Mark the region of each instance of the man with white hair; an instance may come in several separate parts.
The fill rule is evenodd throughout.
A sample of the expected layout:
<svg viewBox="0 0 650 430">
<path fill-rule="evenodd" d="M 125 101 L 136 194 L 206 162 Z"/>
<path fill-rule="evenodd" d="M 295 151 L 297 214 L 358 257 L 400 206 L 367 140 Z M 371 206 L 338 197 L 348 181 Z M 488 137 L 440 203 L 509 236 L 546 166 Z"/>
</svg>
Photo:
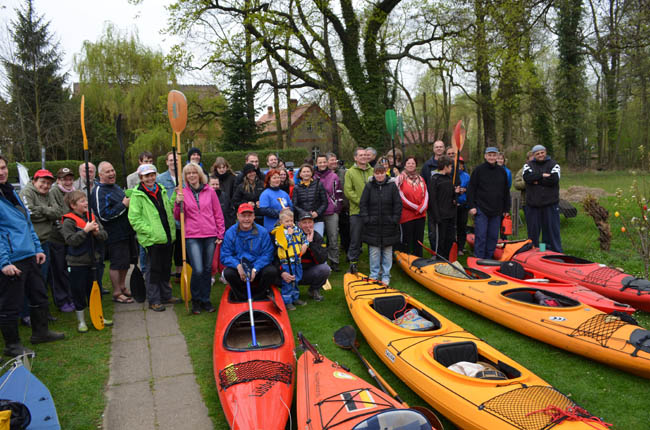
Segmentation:
<svg viewBox="0 0 650 430">
<path fill-rule="evenodd" d="M 73 182 L 74 189 L 83 191 L 87 193 L 86 168 L 86 164 L 82 162 L 79 166 L 79 178 Z M 90 180 L 91 188 L 96 184 L 96 168 L 94 164 L 89 162 L 89 176 Z"/>
<path fill-rule="evenodd" d="M 526 216 L 528 236 L 533 242 L 534 246 L 539 246 L 539 237 L 541 229 L 542 240 L 550 250 L 562 253 L 560 230 L 559 195 L 560 165 L 549 157 L 544 146 L 539 144 L 532 148 L 533 158 L 523 166 L 523 178 L 526 184 Z"/>
</svg>

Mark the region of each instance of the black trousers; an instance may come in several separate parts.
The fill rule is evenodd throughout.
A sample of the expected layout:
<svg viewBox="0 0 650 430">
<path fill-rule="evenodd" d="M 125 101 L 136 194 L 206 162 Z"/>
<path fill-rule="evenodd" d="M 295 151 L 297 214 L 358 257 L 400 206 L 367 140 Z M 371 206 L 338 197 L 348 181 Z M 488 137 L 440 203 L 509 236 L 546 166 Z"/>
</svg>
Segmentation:
<svg viewBox="0 0 650 430">
<path fill-rule="evenodd" d="M 458 248 L 459 251 L 461 251 L 465 248 L 467 233 L 467 228 L 469 209 L 468 207 L 462 205 L 457 207 L 457 218 L 456 233 Z"/>
<path fill-rule="evenodd" d="M 70 280 L 72 288 L 72 294 L 75 310 L 80 311 L 84 310 L 88 306 L 94 278 L 93 269 L 97 272 L 98 271 L 96 266 L 70 266 Z"/>
<path fill-rule="evenodd" d="M 53 242 L 50 242 L 50 264 L 49 269 L 51 280 L 51 285 L 52 293 L 55 305 L 60 308 L 64 304 L 73 302 L 73 299 L 71 289 L 71 283 L 67 268 L 67 264 L 65 258 L 65 245 Z"/>
<path fill-rule="evenodd" d="M 172 246 L 171 242 L 166 244 L 157 244 L 146 248 L 146 262 L 148 269 L 145 275 L 145 283 L 147 294 L 147 300 L 150 305 L 159 304 L 170 299 L 172 295 L 172 291 L 169 285 L 169 281 L 171 272 Z"/>
<path fill-rule="evenodd" d="M 438 248 L 437 253 L 446 259 L 450 259 L 449 258 L 450 251 L 455 239 L 456 231 L 455 218 L 451 218 L 449 219 L 445 219 L 436 224 L 437 226 L 437 234 Z"/>
<path fill-rule="evenodd" d="M 42 277 L 41 268 L 36 262 L 35 256 L 13 263 L 22 273 L 17 276 L 8 277 L 0 271 L 0 325 L 15 324 L 23 307 L 24 297 L 27 296 L 31 308 L 39 308 L 48 306 L 48 299 L 46 287 Z"/>
<path fill-rule="evenodd" d="M 339 233 L 341 240 L 341 249 L 345 250 L 347 254 L 350 244 L 350 227 L 349 212 L 342 211 L 339 215 Z"/>
<path fill-rule="evenodd" d="M 417 241 L 423 242 L 424 236 L 426 217 L 423 217 L 403 223 L 401 225 L 401 234 L 402 238 L 400 246 L 400 250 L 409 254 L 415 255 L 419 257 L 423 256 L 422 246 Z"/>
<path fill-rule="evenodd" d="M 279 275 L 276 267 L 270 264 L 257 273 L 254 280 L 251 284 L 251 295 L 254 300 L 265 298 L 267 294 L 267 292 Z M 247 301 L 247 292 L 246 281 L 242 281 L 236 268 L 226 267 L 224 271 L 224 277 L 231 288 L 233 296 L 237 301 Z"/>
</svg>

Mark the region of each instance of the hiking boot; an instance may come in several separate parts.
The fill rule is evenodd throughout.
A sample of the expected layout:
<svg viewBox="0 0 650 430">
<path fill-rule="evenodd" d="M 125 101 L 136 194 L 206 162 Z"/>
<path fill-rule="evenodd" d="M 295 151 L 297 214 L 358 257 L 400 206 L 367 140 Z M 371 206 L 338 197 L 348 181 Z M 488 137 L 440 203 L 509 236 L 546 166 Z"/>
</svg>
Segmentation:
<svg viewBox="0 0 650 430">
<path fill-rule="evenodd" d="M 30 312 L 31 313 L 32 327 L 32 335 L 30 340 L 32 344 L 37 344 L 61 340 L 65 338 L 64 333 L 55 332 L 48 329 L 48 317 L 49 311 L 47 307 L 42 307 L 40 308 L 32 308 Z"/>
<path fill-rule="evenodd" d="M 197 315 L 199 315 L 201 312 L 201 303 L 196 301 L 193 301 L 192 304 L 192 308 L 191 310 L 192 314 Z"/>
<path fill-rule="evenodd" d="M 171 297 L 171 298 L 165 301 L 163 301 L 163 304 L 167 304 L 174 305 L 182 302 L 182 300 L 180 298 L 176 297 Z"/>
<path fill-rule="evenodd" d="M 30 327 L 32 326 L 31 322 L 31 318 L 30 316 L 20 317 L 20 322 L 23 326 Z"/>
<path fill-rule="evenodd" d="M 20 355 L 33 353 L 32 350 L 23 346 L 20 340 L 17 321 L 15 324 L 8 325 L 4 325 L 0 327 L 5 343 L 5 347 L 3 353 L 5 356 L 12 357 L 20 356 Z"/>
<path fill-rule="evenodd" d="M 293 304 L 297 306 L 303 306 L 307 305 L 307 302 L 300 299 L 295 299 L 297 300 L 294 300 Z"/>
<path fill-rule="evenodd" d="M 209 313 L 212 313 L 216 311 L 216 309 L 212 306 L 211 302 L 208 301 L 201 304 L 201 308 L 205 311 Z"/>
<path fill-rule="evenodd" d="M 349 269 L 349 273 L 353 274 L 357 274 L 358 270 L 357 271 L 357 266 L 355 262 L 352 262 L 350 265 Z"/>
<path fill-rule="evenodd" d="M 162 312 L 166 310 L 165 306 L 159 303 L 155 304 L 151 304 L 149 305 L 149 309 L 153 310 L 155 312 Z"/>
<path fill-rule="evenodd" d="M 339 272 L 340 271 L 339 264 L 336 262 L 330 262 L 329 265 L 331 269 L 331 271 L 335 272 Z"/>
<path fill-rule="evenodd" d="M 291 311 L 296 310 L 296 308 L 293 303 L 286 303 L 285 305 L 286 309 Z"/>
<path fill-rule="evenodd" d="M 320 292 L 320 289 L 316 289 L 314 290 L 310 290 L 309 293 L 313 300 L 317 302 L 323 301 L 324 297 L 323 296 Z"/>
</svg>

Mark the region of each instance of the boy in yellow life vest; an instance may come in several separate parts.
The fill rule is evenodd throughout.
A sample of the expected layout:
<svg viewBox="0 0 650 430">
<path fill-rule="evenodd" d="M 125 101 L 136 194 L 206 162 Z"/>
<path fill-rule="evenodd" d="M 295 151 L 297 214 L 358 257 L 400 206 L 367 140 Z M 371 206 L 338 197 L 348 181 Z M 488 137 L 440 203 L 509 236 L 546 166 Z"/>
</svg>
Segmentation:
<svg viewBox="0 0 650 430">
<path fill-rule="evenodd" d="M 71 290 L 76 314 L 78 321 L 78 332 L 83 333 L 88 332 L 84 312 L 89 302 L 94 277 L 92 271 L 97 269 L 97 262 L 100 257 L 99 246 L 97 242 L 106 240 L 108 235 L 94 215 L 88 221 L 88 204 L 86 193 L 76 190 L 65 195 L 64 203 L 72 210 L 62 216 L 61 233 L 65 241 L 66 247 L 66 260 L 69 270 Z M 91 255 L 92 246 L 91 240 L 96 242 L 94 247 L 95 255 Z M 104 325 L 112 325 L 112 321 L 104 319 Z"/>
<path fill-rule="evenodd" d="M 307 249 L 309 244 L 304 233 L 294 222 L 294 217 L 293 212 L 289 209 L 283 209 L 279 215 L 279 221 L 276 227 L 272 230 L 271 234 L 274 239 L 278 256 L 281 266 L 282 272 L 288 272 L 292 279 L 289 283 L 283 279 L 281 285 L 281 292 L 284 303 L 288 310 L 294 310 L 296 305 L 303 305 L 307 303 L 299 298 L 299 291 L 297 287 L 298 283 L 302 278 L 302 271 L 301 256 Z"/>
</svg>

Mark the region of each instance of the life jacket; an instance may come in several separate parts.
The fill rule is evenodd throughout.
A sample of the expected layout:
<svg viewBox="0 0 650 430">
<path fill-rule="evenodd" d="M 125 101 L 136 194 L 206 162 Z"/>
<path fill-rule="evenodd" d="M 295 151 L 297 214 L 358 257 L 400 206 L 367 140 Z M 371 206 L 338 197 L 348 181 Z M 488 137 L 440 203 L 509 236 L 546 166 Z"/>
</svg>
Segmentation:
<svg viewBox="0 0 650 430">
<path fill-rule="evenodd" d="M 92 235 L 88 235 L 86 240 L 80 245 L 75 247 L 69 246 L 66 247 L 67 253 L 68 254 L 76 257 L 91 253 L 92 249 L 90 240 L 94 240 L 93 239 Z M 61 221 L 62 225 L 64 223 L 66 218 L 74 221 L 76 226 L 76 230 L 83 230 L 87 223 L 87 221 L 78 215 L 73 212 L 68 213 L 63 215 Z M 95 216 L 91 211 L 91 221 L 95 221 Z"/>
</svg>

